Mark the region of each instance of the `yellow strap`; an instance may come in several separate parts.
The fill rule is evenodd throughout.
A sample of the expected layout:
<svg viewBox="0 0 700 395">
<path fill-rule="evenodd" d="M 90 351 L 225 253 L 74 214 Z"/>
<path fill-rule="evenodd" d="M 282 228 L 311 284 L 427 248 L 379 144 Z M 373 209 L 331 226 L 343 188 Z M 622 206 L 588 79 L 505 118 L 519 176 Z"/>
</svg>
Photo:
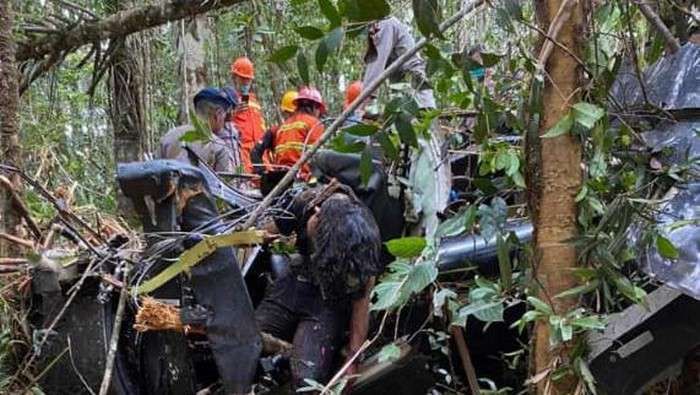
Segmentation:
<svg viewBox="0 0 700 395">
<path fill-rule="evenodd" d="M 180 274 L 188 271 L 219 248 L 235 246 L 262 244 L 265 232 L 254 230 L 249 230 L 214 236 L 205 236 L 205 238 L 194 246 L 181 254 L 177 261 L 166 268 L 158 274 L 140 285 L 133 292 L 137 295 L 141 295 L 152 292 Z"/>
</svg>

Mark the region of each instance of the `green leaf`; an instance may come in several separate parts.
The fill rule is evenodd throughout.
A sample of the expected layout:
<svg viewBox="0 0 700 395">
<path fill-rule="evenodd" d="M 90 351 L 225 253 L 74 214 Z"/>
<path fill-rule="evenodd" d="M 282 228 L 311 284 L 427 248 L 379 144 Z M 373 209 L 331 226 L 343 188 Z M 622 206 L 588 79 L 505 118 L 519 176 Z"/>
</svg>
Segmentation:
<svg viewBox="0 0 700 395">
<path fill-rule="evenodd" d="M 470 304 L 460 309 L 459 314 L 462 317 L 468 317 L 469 315 L 473 315 L 478 319 L 485 322 L 503 322 L 503 313 L 504 309 L 502 300 L 490 301 L 492 302 L 478 301 Z"/>
<path fill-rule="evenodd" d="M 483 52 L 482 54 L 481 52 L 482 63 L 482 67 L 487 68 L 492 67 L 499 63 L 499 62 L 503 56 L 491 53 L 489 53 Z"/>
<path fill-rule="evenodd" d="M 442 60 L 442 56 L 439 49 L 433 45 L 431 44 L 427 44 L 424 49 L 426 55 L 429 59 L 436 60 Z"/>
<path fill-rule="evenodd" d="M 385 243 L 388 250 L 393 256 L 401 258 L 411 258 L 419 256 L 427 244 L 425 238 L 421 237 L 403 237 L 405 238 L 393 239 Z"/>
<path fill-rule="evenodd" d="M 423 262 L 414 265 L 405 282 L 405 289 L 404 298 L 407 299 L 409 295 L 415 294 L 420 292 L 432 283 L 436 278 L 438 273 L 436 265 L 432 262 Z"/>
<path fill-rule="evenodd" d="M 555 298 L 563 298 L 575 296 L 588 293 L 593 291 L 597 289 L 600 284 L 599 280 L 595 279 L 586 284 L 572 288 L 568 290 L 562 292 L 556 295 Z"/>
<path fill-rule="evenodd" d="M 435 290 L 432 300 L 433 300 L 433 311 L 436 316 L 441 317 L 443 316 L 443 308 L 446 302 L 453 299 L 457 298 L 457 294 L 449 288 L 444 288 L 439 290 Z"/>
<path fill-rule="evenodd" d="M 363 123 L 359 123 L 343 129 L 344 132 L 357 136 L 370 136 L 376 133 L 380 129 L 376 125 Z"/>
<path fill-rule="evenodd" d="M 373 294 L 376 299 L 372 306 L 371 310 L 386 310 L 392 308 L 399 299 L 400 295 L 400 292 L 403 282 L 397 281 L 384 281 L 375 286 L 373 290 Z"/>
<path fill-rule="evenodd" d="M 544 134 L 540 137 L 545 138 L 552 138 L 560 136 L 570 131 L 574 121 L 573 116 L 569 113 L 560 119 L 555 126 L 550 129 Z"/>
<path fill-rule="evenodd" d="M 351 22 L 367 22 L 381 19 L 389 15 L 391 11 L 391 8 L 389 4 L 386 0 L 343 0 L 344 10 L 344 14 Z"/>
<path fill-rule="evenodd" d="M 439 38 L 443 38 L 440 30 L 441 10 L 437 0 L 413 0 L 412 2 L 414 15 L 419 30 L 423 36 L 428 37 L 435 36 Z"/>
<path fill-rule="evenodd" d="M 212 137 L 212 133 L 209 128 L 205 127 L 203 123 L 197 115 L 193 111 L 190 115 L 190 121 L 192 125 L 193 129 L 185 132 L 181 137 L 180 135 L 179 141 L 187 143 L 200 141 L 204 142 L 209 141 Z"/>
<path fill-rule="evenodd" d="M 528 298 L 527 296 L 527 301 L 537 310 L 547 315 L 553 315 L 554 313 L 552 309 L 549 305 L 537 298 L 530 296 Z"/>
<path fill-rule="evenodd" d="M 330 146 L 334 151 L 342 153 L 352 153 L 356 154 L 364 151 L 366 144 L 361 141 L 355 141 L 351 143 L 347 143 L 344 135 L 340 134 L 331 140 Z"/>
<path fill-rule="evenodd" d="M 573 106 L 573 112 L 575 121 L 585 128 L 591 130 L 596 122 L 602 118 L 605 114 L 605 110 L 595 105 L 589 103 L 583 102 L 579 102 Z"/>
<path fill-rule="evenodd" d="M 310 76 L 308 66 L 308 62 L 306 57 L 304 51 L 299 51 L 297 55 L 297 67 L 299 75 L 301 79 L 305 85 L 309 85 L 310 81 Z"/>
<path fill-rule="evenodd" d="M 269 61 L 280 64 L 285 62 L 295 56 L 299 48 L 299 47 L 295 45 L 290 45 L 281 48 L 272 53 L 269 58 Z"/>
<path fill-rule="evenodd" d="M 401 354 L 400 348 L 394 343 L 391 343 L 384 346 L 380 351 L 378 355 L 378 362 L 381 363 L 388 362 L 392 362 L 398 360 Z"/>
<path fill-rule="evenodd" d="M 320 29 L 313 26 L 307 26 L 303 26 L 295 27 L 294 30 L 302 37 L 309 40 L 315 40 L 323 38 L 324 32 Z"/>
<path fill-rule="evenodd" d="M 581 328 L 590 329 L 600 330 L 604 330 L 606 326 L 605 322 L 601 318 L 597 316 L 590 316 L 586 317 L 576 318 L 571 320 L 571 325 Z"/>
<path fill-rule="evenodd" d="M 399 155 L 398 149 L 394 143 L 389 136 L 388 132 L 383 132 L 376 135 L 377 140 L 382 148 L 383 152 L 389 159 L 394 160 L 398 159 Z"/>
<path fill-rule="evenodd" d="M 372 157 L 370 149 L 367 146 L 363 151 L 361 157 L 359 167 L 362 185 L 365 186 L 367 185 L 372 174 L 373 168 Z"/>
<path fill-rule="evenodd" d="M 330 23 L 331 27 L 335 28 L 336 27 L 340 26 L 341 22 L 341 18 L 337 8 L 332 1 L 328 0 L 318 0 L 319 6 L 322 13 Z"/>
<path fill-rule="evenodd" d="M 333 30 L 327 34 L 324 38 L 318 45 L 315 55 L 316 65 L 319 72 L 322 72 L 329 55 L 336 51 L 339 47 L 342 40 L 344 34 L 344 30 L 341 26 Z"/>
<path fill-rule="evenodd" d="M 679 252 L 677 248 L 670 240 L 663 236 L 659 235 L 656 238 L 656 247 L 660 255 L 664 258 L 672 260 L 676 260 L 679 256 Z"/>
<path fill-rule="evenodd" d="M 405 112 L 400 112 L 395 120 L 395 125 L 400 138 L 402 142 L 413 147 L 418 148 L 418 142 L 416 134 L 412 124 L 412 116 Z"/>
<path fill-rule="evenodd" d="M 510 246 L 508 242 L 501 237 L 501 235 L 497 235 L 497 255 L 500 274 L 501 278 L 501 282 L 504 289 L 510 289 L 512 282 L 512 268 L 510 258 Z"/>
<path fill-rule="evenodd" d="M 456 214 L 441 223 L 438 227 L 435 234 L 436 239 L 454 236 L 464 232 L 472 225 L 476 216 L 476 207 L 471 204 L 468 208 L 461 210 Z"/>
</svg>

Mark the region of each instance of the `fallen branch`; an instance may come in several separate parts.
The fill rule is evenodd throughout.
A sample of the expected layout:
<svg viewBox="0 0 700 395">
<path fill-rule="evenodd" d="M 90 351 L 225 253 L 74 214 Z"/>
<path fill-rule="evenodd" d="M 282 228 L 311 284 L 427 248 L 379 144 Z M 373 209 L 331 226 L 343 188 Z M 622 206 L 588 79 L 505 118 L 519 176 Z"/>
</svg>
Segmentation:
<svg viewBox="0 0 700 395">
<path fill-rule="evenodd" d="M 41 236 L 41 232 L 38 226 L 31 216 L 29 211 L 18 194 L 12 182 L 6 177 L 0 174 L 0 183 L 10 194 L 13 201 L 13 206 L 26 221 L 27 225 L 34 235 L 35 237 L 40 238 Z"/>
<path fill-rule="evenodd" d="M 477 377 L 464 336 L 463 330 L 458 326 L 451 326 L 450 329 L 451 334 L 457 346 L 458 351 L 472 395 L 478 395 L 481 393 Z"/>
<path fill-rule="evenodd" d="M 83 22 L 73 27 L 55 34 L 46 35 L 19 43 L 16 55 L 17 62 L 43 58 L 47 54 L 63 51 L 71 51 L 90 43 L 125 36 L 173 21 L 183 19 L 243 2 L 244 0 L 194 0 L 188 1 L 172 0 L 167 3 L 147 5 L 122 11 L 96 21 Z"/>
<path fill-rule="evenodd" d="M 0 232 L 0 239 L 4 239 L 11 242 L 24 247 L 32 249 L 36 246 L 35 245 L 32 241 L 28 240 L 2 232 Z"/>
<path fill-rule="evenodd" d="M 25 264 L 29 261 L 25 258 L 0 258 L 0 265 L 10 265 Z"/>
<path fill-rule="evenodd" d="M 127 287 L 122 287 L 120 293 L 118 304 L 111 335 L 105 367 L 105 371 L 99 393 L 101 395 L 107 395 L 111 382 L 117 348 L 121 330 L 128 291 Z M 128 283 L 129 268 L 125 263 L 123 274 L 123 282 Z"/>
<path fill-rule="evenodd" d="M 247 229 L 254 225 L 260 216 L 272 203 L 274 198 L 284 191 L 288 185 L 292 182 L 299 169 L 328 141 L 335 136 L 340 127 L 344 124 L 348 117 L 356 111 L 358 107 L 378 89 L 389 76 L 398 71 L 401 66 L 415 55 L 428 44 L 427 38 L 421 38 L 416 45 L 401 55 L 376 78 L 365 87 L 363 88 L 362 92 L 326 130 L 319 140 L 307 151 L 303 155 L 285 175 L 275 187 L 254 210 L 246 221 L 242 226 L 242 229 Z M 458 21 L 484 3 L 484 0 L 474 0 L 467 4 L 458 12 L 440 25 L 440 32 L 443 32 L 452 26 Z"/>
<path fill-rule="evenodd" d="M 102 257 L 104 255 L 92 246 L 74 227 L 69 220 L 73 221 L 77 223 L 98 240 L 99 243 L 106 243 L 99 233 L 92 229 L 88 224 L 75 214 L 66 209 L 65 205 L 61 204 L 58 199 L 38 182 L 16 167 L 2 164 L 0 164 L 0 169 L 9 172 L 16 173 L 29 184 L 34 188 L 47 200 L 51 203 L 53 207 L 57 210 L 67 229 L 74 233 L 76 237 L 85 244 L 85 246 L 98 256 Z"/>
<path fill-rule="evenodd" d="M 142 299 L 141 304 L 135 318 L 134 329 L 139 332 L 156 331 L 172 331 L 188 333 L 197 333 L 206 334 L 205 328 L 188 325 L 184 325 L 181 320 L 180 311 L 177 307 L 160 302 L 150 297 L 146 297 Z M 261 333 L 263 349 L 263 354 L 289 353 L 293 346 L 289 343 L 264 332 Z"/>
<path fill-rule="evenodd" d="M 670 53 L 675 53 L 680 49 L 680 45 L 674 36 L 658 15 L 649 5 L 642 1 L 637 1 L 636 3 L 642 13 L 648 21 L 661 35 L 664 40 L 666 48 Z"/>
</svg>

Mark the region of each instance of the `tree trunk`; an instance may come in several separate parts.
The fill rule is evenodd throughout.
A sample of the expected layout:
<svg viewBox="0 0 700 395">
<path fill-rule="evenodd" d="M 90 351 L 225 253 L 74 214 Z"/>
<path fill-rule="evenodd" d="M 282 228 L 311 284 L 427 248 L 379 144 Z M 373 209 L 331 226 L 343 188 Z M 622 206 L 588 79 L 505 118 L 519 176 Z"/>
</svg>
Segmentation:
<svg viewBox="0 0 700 395">
<path fill-rule="evenodd" d="M 201 15 L 186 21 L 182 20 L 177 26 L 176 30 L 176 46 L 180 57 L 178 67 L 179 79 L 182 85 L 179 90 L 180 104 L 180 108 L 178 114 L 178 120 L 180 124 L 188 123 L 193 109 L 193 98 L 197 92 L 206 86 L 208 81 L 208 74 L 205 48 L 204 44 L 208 39 L 211 34 L 208 19 L 205 15 Z"/>
<path fill-rule="evenodd" d="M 204 13 L 240 3 L 246 0 L 172 0 L 161 4 L 146 5 L 139 7 L 131 7 L 97 21 L 84 22 L 63 32 L 42 35 L 27 41 L 20 43 L 17 53 L 17 61 L 22 61 L 41 58 L 48 54 L 73 50 L 85 45 L 98 41 L 122 37 L 170 22 Z"/>
<path fill-rule="evenodd" d="M 13 29 L 14 15 L 12 7 L 12 0 L 0 0 L 0 161 L 6 165 L 20 166 L 19 122 L 18 109 L 19 96 L 18 91 L 18 82 L 19 78 L 15 61 L 15 45 L 12 33 Z M 12 206 L 11 192 L 0 186 L 0 232 L 11 234 L 17 234 L 20 218 Z M 0 240 L 0 257 L 15 254 L 16 250 L 8 241 Z M 19 176 L 14 174 L 9 177 L 12 184 L 16 189 L 20 184 Z"/>
<path fill-rule="evenodd" d="M 113 129 L 113 151 L 116 164 L 142 160 L 144 151 L 142 137 L 146 135 L 146 127 L 144 109 L 144 92 L 142 88 L 143 80 L 141 73 L 143 69 L 139 65 L 139 52 L 135 50 L 136 37 L 121 37 L 115 39 L 111 44 L 116 48 L 110 60 L 109 77 L 109 88 L 111 92 L 110 109 L 110 117 Z M 128 200 L 117 188 L 117 202 L 120 212 L 125 213 L 130 212 L 130 204 Z M 109 6 L 114 9 L 124 8 L 131 3 L 118 0 L 111 0 Z"/>
<path fill-rule="evenodd" d="M 536 159 L 528 165 L 538 167 L 529 181 L 529 194 L 535 230 L 534 235 L 535 254 L 534 273 L 541 288 L 539 298 L 552 305 L 557 314 L 563 314 L 576 306 L 576 300 L 569 298 L 553 298 L 558 294 L 575 286 L 576 282 L 571 270 L 577 263 L 577 251 L 571 240 L 577 236 L 577 206 L 575 198 L 582 184 L 581 147 L 577 138 L 569 133 L 555 138 L 537 138 L 535 150 Z M 569 112 L 571 106 L 577 102 L 579 89 L 582 85 L 582 72 L 576 61 L 555 44 L 546 63 L 546 74 L 542 102 L 542 118 L 540 124 L 539 135 L 544 134 Z M 536 325 L 533 352 L 535 374 L 569 363 L 567 356 L 569 350 L 565 347 L 551 348 L 549 340 L 549 328 L 546 322 L 539 321 Z M 571 0 L 569 19 L 564 22 L 556 40 L 579 57 L 581 56 L 581 43 L 579 39 L 584 36 L 582 2 Z M 535 4 L 538 23 L 544 31 L 548 31 L 550 25 L 565 0 L 536 0 Z M 576 381 L 572 376 L 549 384 L 553 394 L 572 394 Z M 537 392 L 543 394 L 550 380 L 546 379 L 537 383 Z"/>
</svg>

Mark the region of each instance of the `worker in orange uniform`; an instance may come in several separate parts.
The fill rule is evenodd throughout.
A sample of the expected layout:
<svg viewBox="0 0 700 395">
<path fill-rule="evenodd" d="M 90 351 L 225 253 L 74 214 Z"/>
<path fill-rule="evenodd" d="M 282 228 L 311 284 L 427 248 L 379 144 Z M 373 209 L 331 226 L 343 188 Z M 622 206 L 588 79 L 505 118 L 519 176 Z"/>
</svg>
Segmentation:
<svg viewBox="0 0 700 395">
<path fill-rule="evenodd" d="M 261 176 L 261 182 L 260 187 L 263 194 L 268 193 L 281 178 L 286 170 L 285 168 L 279 168 L 274 165 L 274 138 L 281 125 L 274 125 L 268 129 L 261 140 L 257 142 L 251 153 L 251 159 L 255 172 Z M 283 121 L 288 119 L 293 116 L 297 109 L 295 101 L 299 93 L 295 90 L 288 90 L 283 96 L 279 107 L 283 117 Z"/>
<path fill-rule="evenodd" d="M 264 194 L 268 193 L 281 179 L 289 168 L 293 166 L 301 157 L 304 151 L 319 140 L 325 130 L 320 118 L 327 110 L 319 91 L 312 87 L 302 87 L 293 102 L 296 107 L 296 111 L 284 121 L 274 133 L 270 132 L 270 137 L 263 140 L 262 144 L 256 148 L 256 157 L 260 156 L 259 152 L 272 151 L 272 170 L 267 172 L 263 176 L 261 191 Z M 309 165 L 304 165 L 297 176 L 302 180 L 308 180 L 310 173 Z"/>
<path fill-rule="evenodd" d="M 245 173 L 252 173 L 253 169 L 250 154 L 256 143 L 262 139 L 266 128 L 260 105 L 251 89 L 252 83 L 255 76 L 254 65 L 247 57 L 239 57 L 231 64 L 231 71 L 234 91 L 238 97 L 239 106 L 232 111 L 231 120 L 239 131 L 241 139 L 241 160 Z"/>
</svg>

